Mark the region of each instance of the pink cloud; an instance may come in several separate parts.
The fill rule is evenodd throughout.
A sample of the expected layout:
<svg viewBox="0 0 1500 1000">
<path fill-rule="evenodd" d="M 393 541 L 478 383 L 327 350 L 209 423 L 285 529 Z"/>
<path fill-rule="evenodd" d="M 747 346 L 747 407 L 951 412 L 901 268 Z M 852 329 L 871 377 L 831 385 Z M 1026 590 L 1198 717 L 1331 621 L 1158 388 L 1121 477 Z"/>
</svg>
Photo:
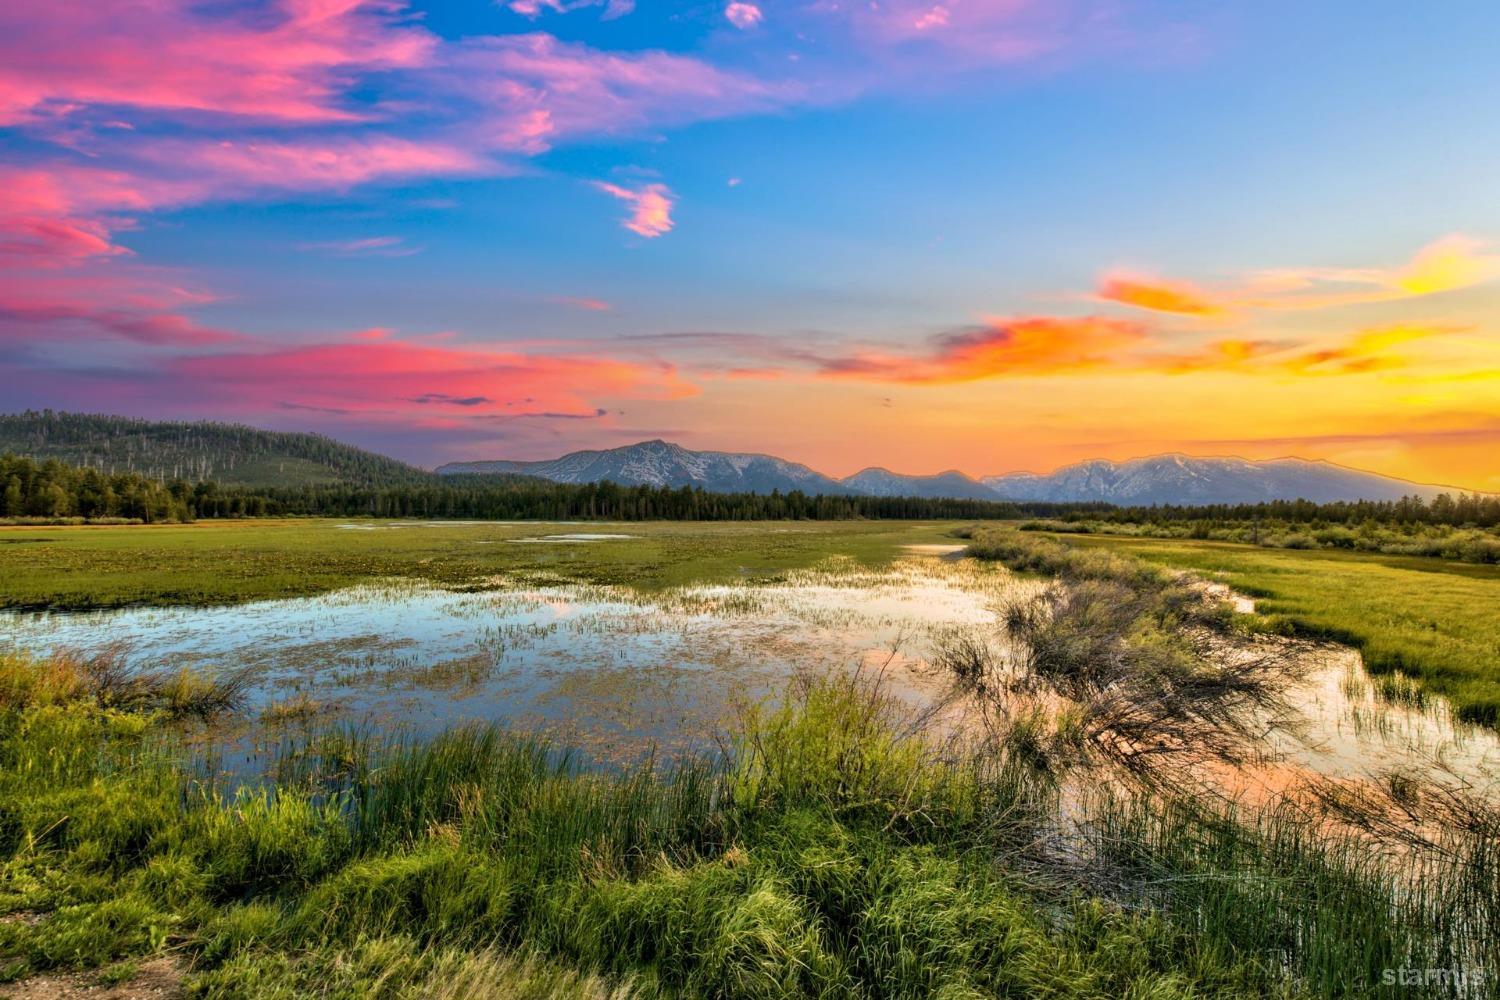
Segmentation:
<svg viewBox="0 0 1500 1000">
<path fill-rule="evenodd" d="M 68 264 L 91 258 L 121 255 L 129 252 L 112 242 L 111 232 L 125 224 L 121 219 L 109 217 L 108 213 L 133 211 L 150 207 L 155 198 L 134 177 L 122 171 L 90 166 L 51 165 L 43 167 L 0 166 L 0 270 L 20 266 L 47 267 Z"/>
<path fill-rule="evenodd" d="M 0 272 L 18 267 L 46 267 L 129 253 L 114 242 L 112 233 L 129 227 L 131 215 L 225 198 L 246 197 L 283 191 L 344 190 L 363 184 L 422 176 L 468 174 L 484 169 L 479 158 L 453 147 L 379 136 L 320 141 L 245 142 L 178 139 L 157 143 L 140 152 L 144 160 L 115 167 L 73 162 L 47 162 L 24 167 L 0 167 Z"/>
<path fill-rule="evenodd" d="M 601 20 L 613 20 L 633 12 L 635 5 L 634 0 L 512 0 L 506 6 L 512 11 L 523 16 L 533 19 L 548 11 L 561 14 L 591 7 L 604 6 L 605 10 L 601 15 Z"/>
<path fill-rule="evenodd" d="M 174 194 L 183 202 L 272 190 L 344 190 L 367 183 L 421 177 L 477 173 L 488 169 L 477 155 L 451 145 L 378 135 L 354 138 L 304 139 L 293 141 L 173 141 L 154 144 L 143 156 L 166 177 L 171 177 Z"/>
<path fill-rule="evenodd" d="M 25 281 L 8 281 L 0 286 L 0 339 L 50 344 L 77 337 L 118 339 L 151 346 L 194 347 L 224 344 L 243 339 L 236 333 L 196 323 L 182 310 L 211 301 L 209 296 L 173 284 L 166 275 L 142 268 L 104 270 L 85 268 L 65 271 L 39 271 L 28 274 Z"/>
<path fill-rule="evenodd" d="M 659 51 L 615 53 L 563 41 L 544 33 L 466 39 L 449 57 L 447 74 L 433 84 L 474 111 L 465 128 L 475 141 L 497 150 L 530 154 L 541 152 L 562 139 L 586 135 L 616 134 L 770 110 L 803 99 L 804 86 L 795 82 L 772 83 L 745 73 L 719 68 L 699 58 Z"/>
<path fill-rule="evenodd" d="M 256 412 L 287 404 L 352 414 L 399 416 L 420 406 L 422 412 L 510 418 L 543 414 L 596 415 L 599 398 L 677 398 L 697 391 L 668 366 L 589 357 L 545 355 L 378 339 L 177 358 L 168 362 L 163 373 L 193 396 L 209 396 L 233 411 Z"/>
<path fill-rule="evenodd" d="M 599 312 L 608 311 L 612 308 L 609 302 L 596 298 L 588 297 L 561 297 L 554 300 L 556 303 L 584 310 Z"/>
<path fill-rule="evenodd" d="M 1093 44 L 1109 25 L 1098 4 L 1068 0 L 987 0 L 983 2 L 934 2 L 930 0 L 887 0 L 873 4 L 826 4 L 818 8 L 849 24 L 856 38 L 878 50 L 919 45 L 940 49 L 949 68 L 953 68 L 955 58 L 968 62 L 1010 62 L 1042 56 L 1066 48 Z"/>
<path fill-rule="evenodd" d="M 724 12 L 727 20 L 738 29 L 747 30 L 759 24 L 763 19 L 763 11 L 755 4 L 736 0 L 727 5 Z"/>
<path fill-rule="evenodd" d="M 630 213 L 622 223 L 624 227 L 646 238 L 658 237 L 670 231 L 674 224 L 670 214 L 676 198 L 665 185 L 658 183 L 647 184 L 637 188 L 629 188 L 597 180 L 594 185 L 597 189 L 626 203 L 630 208 Z"/>
<path fill-rule="evenodd" d="M 400 21 L 400 4 L 351 0 L 286 0 L 274 6 L 271 18 L 211 16 L 190 0 L 123 0 L 114 4 L 69 0 L 10 0 L 0 12 L 0 123 L 22 123 L 91 106 L 114 106 L 177 114 L 199 112 L 293 122 L 344 121 L 365 117 L 342 98 L 355 76 L 366 71 L 419 67 L 430 59 L 438 42 L 430 33 Z"/>
</svg>

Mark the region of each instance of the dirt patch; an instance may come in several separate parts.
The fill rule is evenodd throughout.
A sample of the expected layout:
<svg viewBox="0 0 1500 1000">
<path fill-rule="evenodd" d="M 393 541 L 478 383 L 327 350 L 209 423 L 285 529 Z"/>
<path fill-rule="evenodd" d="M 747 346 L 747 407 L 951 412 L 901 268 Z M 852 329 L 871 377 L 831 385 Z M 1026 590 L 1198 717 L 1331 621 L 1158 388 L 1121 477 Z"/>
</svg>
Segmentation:
<svg viewBox="0 0 1500 1000">
<path fill-rule="evenodd" d="M 11 985 L 0 987 L 0 998 L 7 1000 L 73 1000 L 80 997 L 89 1000 L 160 1000 L 181 997 L 184 969 L 174 958 L 160 957 L 142 963 L 134 976 L 127 982 L 107 985 L 99 982 L 97 973 L 50 974 L 32 977 Z"/>
</svg>

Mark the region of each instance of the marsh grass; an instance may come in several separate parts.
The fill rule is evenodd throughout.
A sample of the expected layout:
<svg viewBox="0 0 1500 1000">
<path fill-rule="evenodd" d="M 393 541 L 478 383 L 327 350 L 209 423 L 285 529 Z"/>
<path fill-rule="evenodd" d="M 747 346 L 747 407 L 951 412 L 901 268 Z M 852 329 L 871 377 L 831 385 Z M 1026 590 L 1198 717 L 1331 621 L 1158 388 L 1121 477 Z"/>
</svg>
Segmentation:
<svg viewBox="0 0 1500 1000">
<path fill-rule="evenodd" d="M 177 671 L 152 671 L 130 665 L 127 647 L 116 643 L 85 652 L 64 650 L 41 659 L 22 653 L 0 654 L 0 709 L 19 710 L 40 706 L 61 706 L 88 699 L 101 708 L 132 712 L 161 712 L 171 717 L 205 719 L 241 708 L 254 673 L 249 668 L 225 672 L 213 677 L 185 669 Z"/>
<path fill-rule="evenodd" d="M 1372 680 L 1373 691 L 1378 698 L 1385 703 L 1402 705 L 1414 708 L 1426 707 L 1427 697 L 1419 682 L 1398 670 L 1390 673 L 1377 675 Z"/>
<path fill-rule="evenodd" d="M 326 711 L 328 707 L 305 692 L 299 692 L 286 698 L 268 702 L 260 711 L 260 719 L 269 725 L 283 725 L 312 719 Z"/>
<path fill-rule="evenodd" d="M 1123 997 L 1396 996 L 1378 981 L 1388 963 L 1494 968 L 1495 870 L 1493 836 L 1447 837 L 1448 855 L 1375 852 L 1324 837 L 1319 820 L 1291 811 L 1238 815 L 1151 791 L 1099 793 L 1063 808 L 1056 779 L 1037 768 L 1023 737 L 996 744 L 931 739 L 924 722 L 882 691 L 878 677 L 799 679 L 784 702 L 750 713 L 720 753 L 608 772 L 585 770 L 564 748 L 490 728 L 458 729 L 426 743 L 332 730 L 283 747 L 262 782 L 224 785 L 158 714 L 109 706 L 45 662 L 8 662 L 7 684 L 48 693 L 7 700 L 0 722 L 0 910 L 34 917 L 0 921 L 0 965 L 11 980 L 45 969 L 95 969 L 171 952 L 190 968 L 189 993 L 201 997 L 373 996 L 670 997 Z"/>
<path fill-rule="evenodd" d="M 1500 683 L 1494 668 L 1500 644 L 1500 617 L 1492 611 L 1500 602 L 1500 568 L 1415 557 L 1329 550 L 1309 551 L 1278 550 L 1204 540 L 1084 535 L 1068 539 L 1079 552 L 1109 553 L 1163 569 L 1188 570 L 1220 580 L 1256 600 L 1256 614 L 1246 624 L 1266 633 L 1340 642 L 1358 648 L 1366 668 L 1375 679 L 1398 671 L 1424 691 L 1430 703 L 1439 695 L 1460 721 L 1492 727 L 1500 725 Z"/>
<path fill-rule="evenodd" d="M 1194 930 L 1203 946 L 1261 955 L 1270 968 L 1302 969 L 1302 986 L 1314 995 L 1381 995 L 1379 974 L 1386 968 L 1447 968 L 1467 971 L 1472 991 L 1450 995 L 1489 996 L 1485 979 L 1496 967 L 1500 884 L 1492 831 L 1444 830 L 1434 842 L 1397 849 L 1361 831 L 1331 827 L 1326 813 L 1310 815 L 1290 800 L 1252 812 L 1211 800 L 1113 795 L 1096 802 L 1086 834 L 1101 893 L 1127 903 L 1162 911 Z"/>
<path fill-rule="evenodd" d="M 1005 530 L 982 529 L 974 534 L 969 551 L 980 558 L 998 560 L 1017 570 L 1047 573 L 1058 581 L 1033 599 L 1013 600 L 1000 609 L 999 620 L 1014 653 L 1006 663 L 995 662 L 982 638 L 949 638 L 937 659 L 979 703 L 992 731 L 1019 722 L 1012 705 L 1022 705 L 1022 737 L 1039 750 L 1037 694 L 1050 698 L 1058 725 L 1050 744 L 1056 750 L 1081 750 L 1084 757 L 1116 765 L 1159 782 L 1207 760 L 1238 764 L 1254 753 L 1268 723 L 1289 713 L 1282 695 L 1293 674 L 1294 660 L 1283 645 L 1249 641 L 1237 632 L 1224 606 L 1192 581 L 1113 553 L 1078 550 L 1056 541 Z"/>
<path fill-rule="evenodd" d="M 403 579 L 456 590 L 489 589 L 493 578 L 507 576 L 546 582 L 616 585 L 648 593 L 691 584 L 776 579 L 835 555 L 849 556 L 864 566 L 884 566 L 905 555 L 905 544 L 943 541 L 950 524 L 939 522 L 633 522 L 626 530 L 635 537 L 598 544 L 514 545 L 505 540 L 557 529 L 563 522 L 430 522 L 403 520 L 358 522 L 371 530 L 339 530 L 343 520 L 310 518 L 105 527 L 0 528 L 0 562 L 0 608 L 32 610 L 77 610 L 139 606 L 207 606 L 323 594 L 373 580 Z M 597 522 L 587 530 L 613 530 Z"/>
</svg>

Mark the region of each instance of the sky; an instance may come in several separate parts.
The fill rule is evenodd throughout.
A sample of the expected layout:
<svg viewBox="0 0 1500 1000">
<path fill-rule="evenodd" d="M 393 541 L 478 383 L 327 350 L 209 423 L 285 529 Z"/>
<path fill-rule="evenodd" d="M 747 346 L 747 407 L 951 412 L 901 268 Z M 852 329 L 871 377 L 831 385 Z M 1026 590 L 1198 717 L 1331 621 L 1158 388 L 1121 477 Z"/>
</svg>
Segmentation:
<svg viewBox="0 0 1500 1000">
<path fill-rule="evenodd" d="M 772 0 L 665 4 L 646 0 L 210 0 L 11 0 L 0 9 L 0 411 L 51 408 L 316 431 L 430 467 L 450 460 L 532 459 L 662 437 L 692 448 L 768 452 L 840 476 L 874 465 L 920 475 L 955 468 L 976 476 L 1167 452 L 1322 459 L 1420 481 L 1500 491 L 1500 39 L 1500 5 L 1481 0 L 1441 4 L 1108 0 Z"/>
</svg>

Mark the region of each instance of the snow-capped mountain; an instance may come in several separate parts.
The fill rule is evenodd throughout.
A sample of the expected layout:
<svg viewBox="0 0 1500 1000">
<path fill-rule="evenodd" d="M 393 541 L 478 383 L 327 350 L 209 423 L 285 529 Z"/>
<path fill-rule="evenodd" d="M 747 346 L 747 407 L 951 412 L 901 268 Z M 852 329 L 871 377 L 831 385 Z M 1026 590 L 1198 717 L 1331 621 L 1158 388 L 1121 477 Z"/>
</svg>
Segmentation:
<svg viewBox="0 0 1500 1000">
<path fill-rule="evenodd" d="M 568 483 L 611 481 L 624 485 L 691 486 L 714 492 L 801 491 L 812 494 L 1110 503 L 1119 505 L 1248 503 L 1278 499 L 1303 499 L 1319 502 L 1362 499 L 1387 500 L 1413 495 L 1429 498 L 1455 489 L 1418 484 L 1323 462 L 1298 459 L 1255 461 L 1233 458 L 1203 458 L 1172 454 L 1116 462 L 1097 460 L 1066 466 L 1049 474 L 1017 473 L 974 479 L 955 471 L 928 476 L 909 476 L 871 467 L 839 481 L 801 464 L 766 455 L 690 450 L 659 439 L 607 450 L 574 452 L 550 461 L 486 461 L 445 464 L 438 474 L 517 473 Z"/>
<path fill-rule="evenodd" d="M 998 495 L 983 483 L 955 470 L 928 476 L 902 475 L 879 467 L 870 467 L 840 481 L 854 493 L 872 496 L 900 496 L 930 498 L 997 499 Z"/>
<path fill-rule="evenodd" d="M 569 483 L 610 481 L 623 485 L 692 486 L 715 492 L 749 492 L 768 493 L 775 489 L 785 492 L 799 490 L 811 494 L 846 495 L 854 491 L 804 465 L 765 455 L 691 450 L 659 439 L 601 451 L 578 451 L 550 461 L 487 461 L 447 464 L 435 470 L 440 474 L 491 473 L 518 473 Z"/>
<path fill-rule="evenodd" d="M 1050 474 L 1019 473 L 986 477 L 980 480 L 997 495 L 1008 499 L 1068 502 L 1105 502 L 1119 505 L 1249 503 L 1280 499 L 1303 499 L 1318 502 L 1365 499 L 1391 500 L 1414 494 L 1429 498 L 1452 489 L 1418 484 L 1319 461 L 1290 458 L 1267 461 L 1252 461 L 1235 458 L 1201 458 L 1171 453 L 1119 462 L 1095 460 L 1063 467 Z"/>
</svg>

